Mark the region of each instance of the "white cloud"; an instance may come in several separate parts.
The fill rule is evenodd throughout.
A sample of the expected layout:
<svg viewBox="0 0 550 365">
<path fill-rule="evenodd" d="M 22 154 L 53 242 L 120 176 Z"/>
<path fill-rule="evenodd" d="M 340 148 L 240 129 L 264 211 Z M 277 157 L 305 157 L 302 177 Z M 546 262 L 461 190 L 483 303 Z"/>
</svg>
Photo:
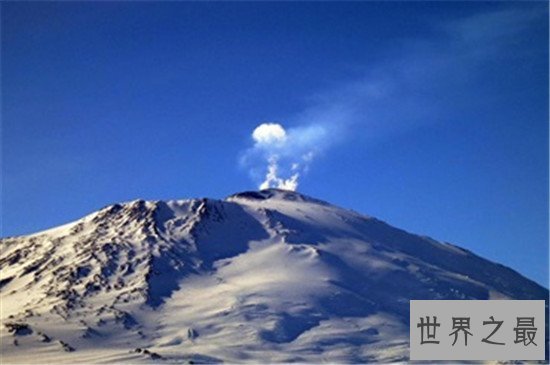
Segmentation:
<svg viewBox="0 0 550 365">
<path fill-rule="evenodd" d="M 252 134 L 252 137 L 257 144 L 262 145 L 268 145 L 279 144 L 284 143 L 287 137 L 285 129 L 281 125 L 277 123 L 264 123 L 255 128 Z"/>
</svg>

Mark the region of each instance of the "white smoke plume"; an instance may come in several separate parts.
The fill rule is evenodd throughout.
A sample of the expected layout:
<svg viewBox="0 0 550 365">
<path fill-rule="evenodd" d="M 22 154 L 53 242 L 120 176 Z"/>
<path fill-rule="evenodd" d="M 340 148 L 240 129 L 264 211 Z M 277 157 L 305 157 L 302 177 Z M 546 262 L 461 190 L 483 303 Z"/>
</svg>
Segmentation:
<svg viewBox="0 0 550 365">
<path fill-rule="evenodd" d="M 260 184 L 259 189 L 261 190 L 270 188 L 275 187 L 281 189 L 287 190 L 296 191 L 298 185 L 298 181 L 299 173 L 294 173 L 289 179 L 285 179 L 278 177 L 278 163 L 277 159 L 274 155 L 269 161 L 268 170 L 265 177 L 265 180 Z"/>
<path fill-rule="evenodd" d="M 327 143 L 326 138 L 327 134 L 326 128 L 320 125 L 315 125 L 285 129 L 280 123 L 263 123 L 256 127 L 252 133 L 253 147 L 247 150 L 241 159 L 241 164 L 249 167 L 251 175 L 259 182 L 260 189 L 275 188 L 293 191 L 297 190 L 299 177 L 308 171 L 309 166 L 315 157 Z"/>
<path fill-rule="evenodd" d="M 404 39 L 389 52 L 390 58 L 384 58 L 364 66 L 364 72 L 360 77 L 334 84 L 332 88 L 309 95 L 301 112 L 283 117 L 292 127 L 285 129 L 280 123 L 263 123 L 256 127 L 252 133 L 253 146 L 241 153 L 241 166 L 246 168 L 260 189 L 272 187 L 291 190 L 295 190 L 315 159 L 331 145 L 343 141 L 350 145 L 373 145 L 381 141 L 386 141 L 393 135 L 431 124 L 444 123 L 448 111 L 476 105 L 484 94 L 476 91 L 471 87 L 485 75 L 483 65 L 491 65 L 492 60 L 510 57 L 510 50 L 520 44 L 532 22 L 544 18 L 544 12 L 511 8 L 492 12 L 478 14 L 442 24 L 437 22 L 432 25 L 444 38 Z"/>
</svg>

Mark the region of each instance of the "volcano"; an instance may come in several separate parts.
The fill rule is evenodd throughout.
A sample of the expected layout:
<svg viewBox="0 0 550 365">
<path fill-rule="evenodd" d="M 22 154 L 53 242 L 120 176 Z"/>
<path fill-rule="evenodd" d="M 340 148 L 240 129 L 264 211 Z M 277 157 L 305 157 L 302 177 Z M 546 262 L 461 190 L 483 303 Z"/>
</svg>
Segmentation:
<svg viewBox="0 0 550 365">
<path fill-rule="evenodd" d="M 3 238 L 0 244 L 1 345 L 2 361 L 8 363 L 187 363 L 249 363 L 268 362 L 351 363 L 407 361 L 409 353 L 409 299 L 543 299 L 548 301 L 548 290 L 511 269 L 480 257 L 465 249 L 427 237 L 412 234 L 381 221 L 295 192 L 269 189 L 235 194 L 223 200 L 199 199 L 164 201 L 135 201 L 111 205 L 69 224 L 27 236 Z"/>
</svg>

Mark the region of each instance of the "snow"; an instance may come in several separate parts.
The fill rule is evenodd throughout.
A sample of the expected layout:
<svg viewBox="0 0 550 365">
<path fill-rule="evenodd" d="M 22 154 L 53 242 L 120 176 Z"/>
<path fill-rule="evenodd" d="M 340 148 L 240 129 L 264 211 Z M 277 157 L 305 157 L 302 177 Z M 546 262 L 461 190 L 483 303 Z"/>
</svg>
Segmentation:
<svg viewBox="0 0 550 365">
<path fill-rule="evenodd" d="M 80 362 L 107 363 L 256 362 L 324 362 L 341 363 L 406 361 L 408 357 L 408 303 L 410 299 L 547 299 L 548 291 L 506 267 L 490 262 L 456 246 L 402 231 L 372 217 L 364 216 L 294 192 L 271 189 L 237 194 L 224 200 L 194 199 L 171 201 L 135 201 L 109 206 L 70 224 L 28 236 L 4 238 L 0 244 L 0 315 L 3 325 L 0 331 L 2 361 L 8 363 L 67 363 Z M 8 323 L 26 324 L 31 329 L 15 335 L 8 331 Z"/>
</svg>

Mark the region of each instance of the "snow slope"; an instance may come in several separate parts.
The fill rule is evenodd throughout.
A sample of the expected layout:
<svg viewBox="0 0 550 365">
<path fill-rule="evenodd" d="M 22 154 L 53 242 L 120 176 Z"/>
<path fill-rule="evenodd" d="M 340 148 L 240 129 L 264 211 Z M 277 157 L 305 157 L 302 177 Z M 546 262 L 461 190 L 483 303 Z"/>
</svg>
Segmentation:
<svg viewBox="0 0 550 365">
<path fill-rule="evenodd" d="M 378 220 L 293 192 L 270 189 L 236 194 L 224 200 L 137 201 L 112 205 L 72 223 L 33 235 L 1 239 L 0 245 L 1 345 L 2 363 L 115 362 L 147 363 L 218 362 L 391 362 L 408 360 L 408 311 L 410 299 L 548 299 L 548 290 L 501 265 L 486 260 L 456 246 L 405 232 Z"/>
</svg>

